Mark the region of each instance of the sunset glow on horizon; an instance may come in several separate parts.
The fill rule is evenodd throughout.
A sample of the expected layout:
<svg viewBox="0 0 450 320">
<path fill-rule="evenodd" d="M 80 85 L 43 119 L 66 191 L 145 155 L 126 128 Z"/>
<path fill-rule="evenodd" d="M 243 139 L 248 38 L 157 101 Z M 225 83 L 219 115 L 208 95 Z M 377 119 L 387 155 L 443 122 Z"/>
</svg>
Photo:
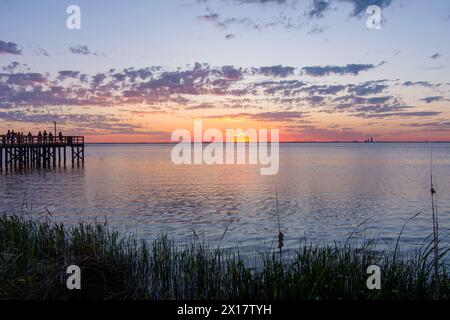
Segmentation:
<svg viewBox="0 0 450 320">
<path fill-rule="evenodd" d="M 191 129 L 195 120 L 202 120 L 207 128 L 228 129 L 279 129 L 281 142 L 363 141 L 371 136 L 377 141 L 450 141 L 450 43 L 442 40 L 450 37 L 450 8 L 446 1 L 436 0 L 434 7 L 427 7 L 424 1 L 377 0 L 372 3 L 381 7 L 383 20 L 380 30 L 368 30 L 366 26 L 367 13 L 359 1 L 329 1 L 320 6 L 318 1 L 238 1 L 206 0 L 150 2 L 139 0 L 128 6 L 119 1 L 99 1 L 95 3 L 83 0 L 76 3 L 81 9 L 81 30 L 67 30 L 65 23 L 68 16 L 66 9 L 71 3 L 64 1 L 50 6 L 22 1 L 6 1 L 0 4 L 0 27 L 3 31 L 0 42 L 0 125 L 4 131 L 11 129 L 20 132 L 53 131 L 53 121 L 64 134 L 85 135 L 87 143 L 124 143 L 169 142 L 173 130 L 181 128 Z"/>
</svg>

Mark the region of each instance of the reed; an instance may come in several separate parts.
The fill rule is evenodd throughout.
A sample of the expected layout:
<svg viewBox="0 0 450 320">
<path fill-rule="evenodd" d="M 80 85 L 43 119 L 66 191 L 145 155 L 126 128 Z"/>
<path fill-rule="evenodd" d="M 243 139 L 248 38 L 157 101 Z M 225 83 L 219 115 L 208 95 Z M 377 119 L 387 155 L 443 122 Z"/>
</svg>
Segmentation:
<svg viewBox="0 0 450 320">
<path fill-rule="evenodd" d="M 433 299 L 435 292 L 433 248 L 432 243 L 413 254 L 403 254 L 399 251 L 379 251 L 372 240 L 358 245 L 347 243 L 320 247 L 305 243 L 294 252 L 281 259 L 275 250 L 249 256 L 238 250 L 213 249 L 195 239 L 183 246 L 176 246 L 168 236 L 162 236 L 149 244 L 131 237 L 124 237 L 100 223 L 84 224 L 68 227 L 50 220 L 37 220 L 15 215 L 2 215 L 0 219 L 0 299 L 250 299 L 315 299 L 364 299 Z M 71 264 L 77 264 L 81 267 L 82 290 L 67 290 L 66 285 L 66 267 Z M 382 269 L 382 290 L 368 290 L 366 286 L 366 268 L 374 263 Z M 447 265 L 442 264 L 442 258 L 439 267 L 439 299 L 447 299 L 450 295 L 450 284 Z"/>
<path fill-rule="evenodd" d="M 431 150 L 430 173 L 430 187 L 432 210 L 432 214 L 433 236 L 433 249 L 434 255 L 433 259 L 434 263 L 434 298 L 437 299 L 439 298 L 439 229 L 438 218 L 437 203 L 437 199 L 436 191 L 433 179 L 433 154 Z"/>
</svg>

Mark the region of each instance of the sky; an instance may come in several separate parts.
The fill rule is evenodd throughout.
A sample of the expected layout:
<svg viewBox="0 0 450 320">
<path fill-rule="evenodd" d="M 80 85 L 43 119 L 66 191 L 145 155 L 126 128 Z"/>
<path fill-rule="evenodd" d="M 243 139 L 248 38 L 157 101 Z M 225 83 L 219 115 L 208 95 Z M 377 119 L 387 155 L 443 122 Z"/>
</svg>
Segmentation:
<svg viewBox="0 0 450 320">
<path fill-rule="evenodd" d="M 360 141 L 372 136 L 376 141 L 450 141 L 450 2 L 446 0 L 176 0 L 157 1 L 142 0 L 50 1 L 1 0 L 0 5 L 0 131 L 13 130 L 27 132 L 53 128 L 53 120 L 64 134 L 85 135 L 88 142 L 168 142 L 174 129 L 183 128 L 192 130 L 195 120 L 203 120 L 204 128 L 233 129 L 279 129 L 281 141 Z M 80 7 L 80 29 L 69 29 L 66 23 L 71 13 L 65 12 L 71 4 Z M 376 30 L 367 28 L 367 20 L 373 16 L 366 8 L 376 4 L 381 10 L 380 28 Z"/>
</svg>

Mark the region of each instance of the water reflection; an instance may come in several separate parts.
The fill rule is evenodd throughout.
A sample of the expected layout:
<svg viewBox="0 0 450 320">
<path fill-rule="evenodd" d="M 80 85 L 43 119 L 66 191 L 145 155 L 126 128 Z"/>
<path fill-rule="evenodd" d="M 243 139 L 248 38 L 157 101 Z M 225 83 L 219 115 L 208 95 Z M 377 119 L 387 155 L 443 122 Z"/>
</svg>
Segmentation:
<svg viewBox="0 0 450 320">
<path fill-rule="evenodd" d="M 270 245 L 277 232 L 277 220 L 275 214 L 275 188 L 278 188 L 281 226 L 285 235 L 286 248 L 296 246 L 305 236 L 308 241 L 324 243 L 346 240 L 351 232 L 356 231 L 357 236 L 372 236 L 388 242 L 396 238 L 404 222 L 418 211 L 424 212 L 407 226 L 403 240 L 410 245 L 421 242 L 431 231 L 431 208 L 429 190 L 430 149 L 433 148 L 435 177 L 438 193 L 442 235 L 448 239 L 450 200 L 450 144 L 281 144 L 280 149 L 280 170 L 276 176 L 260 176 L 260 165 L 174 165 L 170 160 L 171 145 L 89 145 L 86 150 L 87 156 L 84 168 L 63 168 L 3 174 L 0 188 L 2 196 L 0 202 L 3 211 L 17 210 L 25 199 L 33 205 L 33 211 L 43 213 L 47 207 L 58 220 L 68 223 L 96 219 L 103 221 L 106 217 L 110 225 L 119 229 L 137 233 L 143 238 L 152 238 L 161 233 L 169 233 L 177 239 L 183 239 L 195 232 L 208 241 L 219 241 L 228 225 L 227 235 L 222 242 L 222 247 Z"/>
</svg>

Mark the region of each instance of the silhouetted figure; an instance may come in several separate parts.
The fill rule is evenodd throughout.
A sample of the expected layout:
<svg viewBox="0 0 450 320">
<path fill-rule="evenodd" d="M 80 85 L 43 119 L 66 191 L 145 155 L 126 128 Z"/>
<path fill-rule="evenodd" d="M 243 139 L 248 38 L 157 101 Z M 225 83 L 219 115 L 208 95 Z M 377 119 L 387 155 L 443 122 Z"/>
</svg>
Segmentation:
<svg viewBox="0 0 450 320">
<path fill-rule="evenodd" d="M 46 143 L 47 141 L 47 134 L 46 130 L 44 130 L 43 135 L 43 142 Z"/>
<path fill-rule="evenodd" d="M 27 136 L 27 143 L 33 143 L 33 137 L 30 131 Z"/>
<path fill-rule="evenodd" d="M 52 143 L 53 141 L 53 135 L 51 131 L 48 136 L 49 143 Z"/>
<path fill-rule="evenodd" d="M 42 141 L 42 134 L 40 130 L 38 133 L 38 137 L 37 135 L 38 139 L 38 143 L 41 143 Z"/>
<path fill-rule="evenodd" d="M 11 132 L 11 144 L 15 144 L 16 142 L 16 134 L 13 129 Z"/>
<path fill-rule="evenodd" d="M 59 133 L 59 140 L 61 144 L 63 140 L 63 136 L 61 130 Z"/>
</svg>

